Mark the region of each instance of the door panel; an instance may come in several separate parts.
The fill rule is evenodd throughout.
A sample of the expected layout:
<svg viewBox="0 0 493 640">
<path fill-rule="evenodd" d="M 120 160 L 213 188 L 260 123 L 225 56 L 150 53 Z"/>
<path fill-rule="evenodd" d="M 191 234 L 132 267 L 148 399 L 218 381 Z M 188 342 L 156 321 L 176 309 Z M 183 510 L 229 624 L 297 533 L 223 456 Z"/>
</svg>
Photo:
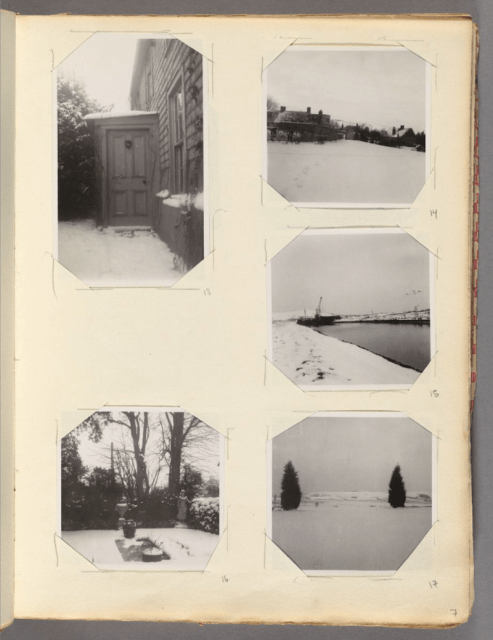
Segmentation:
<svg viewBox="0 0 493 640">
<path fill-rule="evenodd" d="M 132 226 L 136 225 L 151 226 L 150 206 L 151 200 L 150 194 L 151 182 L 149 155 L 149 130 L 108 130 L 108 202 L 109 212 L 108 221 L 110 226 Z"/>
</svg>

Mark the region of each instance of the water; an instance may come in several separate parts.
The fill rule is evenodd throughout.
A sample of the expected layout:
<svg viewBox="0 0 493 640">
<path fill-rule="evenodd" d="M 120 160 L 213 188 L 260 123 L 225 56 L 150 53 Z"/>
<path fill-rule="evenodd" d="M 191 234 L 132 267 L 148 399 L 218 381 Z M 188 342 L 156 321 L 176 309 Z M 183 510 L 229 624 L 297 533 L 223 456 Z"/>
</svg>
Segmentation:
<svg viewBox="0 0 493 640">
<path fill-rule="evenodd" d="M 317 328 L 318 331 L 324 334 L 356 345 L 401 364 L 422 372 L 430 361 L 430 325 L 378 323 L 374 324 L 364 323 L 341 323 Z"/>
</svg>

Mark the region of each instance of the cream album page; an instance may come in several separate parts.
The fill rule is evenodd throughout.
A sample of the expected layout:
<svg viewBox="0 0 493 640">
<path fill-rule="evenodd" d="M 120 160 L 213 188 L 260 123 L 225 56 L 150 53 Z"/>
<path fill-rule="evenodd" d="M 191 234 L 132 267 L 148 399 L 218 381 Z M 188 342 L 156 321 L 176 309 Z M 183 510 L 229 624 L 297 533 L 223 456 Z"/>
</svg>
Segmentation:
<svg viewBox="0 0 493 640">
<path fill-rule="evenodd" d="M 471 373 L 472 172 L 476 32 L 469 17 L 157 17 L 23 16 L 16 19 L 16 180 L 15 617 L 32 618 L 381 625 L 450 627 L 467 620 L 472 606 L 472 530 L 469 447 Z"/>
</svg>

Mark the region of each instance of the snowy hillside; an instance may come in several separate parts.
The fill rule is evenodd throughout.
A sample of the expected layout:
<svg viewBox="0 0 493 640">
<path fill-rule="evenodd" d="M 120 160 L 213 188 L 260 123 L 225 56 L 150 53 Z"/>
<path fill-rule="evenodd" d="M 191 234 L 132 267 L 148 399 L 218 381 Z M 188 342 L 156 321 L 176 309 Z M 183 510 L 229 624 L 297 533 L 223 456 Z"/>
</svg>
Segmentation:
<svg viewBox="0 0 493 640">
<path fill-rule="evenodd" d="M 373 322 L 382 321 L 380 322 L 389 321 L 415 321 L 430 322 L 430 309 L 423 309 L 425 310 L 411 311 L 406 311 L 398 313 L 378 313 L 363 315 L 350 315 L 342 316 L 338 322 Z"/>
<path fill-rule="evenodd" d="M 319 502 L 359 502 L 379 504 L 388 504 L 388 492 L 377 492 L 360 491 L 356 492 L 319 492 L 307 494 L 303 497 L 303 503 L 310 505 Z M 407 496 L 406 505 L 423 506 L 431 506 L 431 492 L 420 491 L 422 492 L 407 492 Z"/>
<path fill-rule="evenodd" d="M 340 319 L 334 323 L 350 322 L 403 321 L 415 321 L 430 322 L 430 309 L 425 309 L 416 311 L 405 311 L 397 313 L 377 313 L 362 315 L 342 315 Z M 280 312 L 272 312 L 272 318 L 273 322 L 296 321 L 298 318 L 305 317 L 305 310 L 307 317 L 315 317 L 315 310 L 309 309 L 303 310 Z M 336 312 L 323 310 L 323 315 L 338 315 Z"/>
</svg>

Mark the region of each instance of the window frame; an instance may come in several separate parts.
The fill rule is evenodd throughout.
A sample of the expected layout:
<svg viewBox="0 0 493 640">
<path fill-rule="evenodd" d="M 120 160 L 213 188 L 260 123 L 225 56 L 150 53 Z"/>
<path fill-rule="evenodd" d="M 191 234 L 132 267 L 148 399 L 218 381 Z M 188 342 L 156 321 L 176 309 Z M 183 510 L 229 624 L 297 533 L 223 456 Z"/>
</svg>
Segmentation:
<svg viewBox="0 0 493 640">
<path fill-rule="evenodd" d="M 186 140 L 186 116 L 185 85 L 183 75 L 180 71 L 175 78 L 168 94 L 169 125 L 170 141 L 170 165 L 171 185 L 173 194 L 185 193 L 187 178 L 186 153 L 187 149 Z M 183 101 L 182 110 L 182 139 L 177 139 L 176 135 L 177 123 L 176 116 L 177 112 L 176 107 L 176 97 L 181 92 Z M 181 155 L 181 170 L 176 163 L 176 156 L 179 148 Z"/>
</svg>

